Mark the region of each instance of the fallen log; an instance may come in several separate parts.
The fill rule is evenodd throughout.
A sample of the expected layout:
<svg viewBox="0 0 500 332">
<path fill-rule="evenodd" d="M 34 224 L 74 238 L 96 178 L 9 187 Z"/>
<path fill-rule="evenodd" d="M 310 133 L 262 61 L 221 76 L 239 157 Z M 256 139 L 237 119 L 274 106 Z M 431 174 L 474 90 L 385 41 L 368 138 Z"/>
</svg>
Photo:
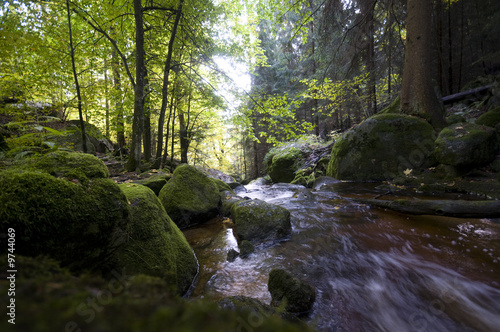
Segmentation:
<svg viewBox="0 0 500 332">
<path fill-rule="evenodd" d="M 464 99 L 471 95 L 475 95 L 493 88 L 494 84 L 489 84 L 491 85 L 484 86 L 458 93 L 443 97 L 442 100 L 444 105 L 453 103 Z"/>
<path fill-rule="evenodd" d="M 355 199 L 355 201 L 372 206 L 389 209 L 398 212 L 415 215 L 435 215 L 462 218 L 500 218 L 500 200 L 471 201 L 459 200 L 433 200 L 407 199 L 389 200 L 367 199 Z"/>
</svg>

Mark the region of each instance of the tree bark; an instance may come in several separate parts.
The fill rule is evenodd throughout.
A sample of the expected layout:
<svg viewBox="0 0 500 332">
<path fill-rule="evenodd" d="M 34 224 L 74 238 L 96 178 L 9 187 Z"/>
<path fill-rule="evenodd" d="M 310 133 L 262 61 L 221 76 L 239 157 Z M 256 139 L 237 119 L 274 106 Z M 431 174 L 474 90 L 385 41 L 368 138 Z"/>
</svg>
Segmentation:
<svg viewBox="0 0 500 332">
<path fill-rule="evenodd" d="M 141 0 L 134 0 L 134 15 L 136 27 L 136 34 L 135 38 L 136 48 L 136 82 L 134 94 L 134 112 L 131 148 L 126 170 L 139 172 L 141 163 L 141 145 L 143 132 L 144 118 L 144 73 L 145 69 L 144 62 L 144 40 L 143 11 Z"/>
<path fill-rule="evenodd" d="M 496 200 L 484 201 L 447 200 L 412 200 L 400 199 L 392 201 L 388 200 L 366 199 L 354 199 L 357 201 L 369 205 L 384 208 L 403 213 L 415 215 L 436 215 L 461 218 L 496 218 L 500 217 L 500 201 Z"/>
<path fill-rule="evenodd" d="M 173 48 L 182 12 L 183 0 L 181 0 L 178 7 L 173 27 L 168 46 L 167 57 L 165 63 L 163 82 L 162 91 L 162 101 L 158 123 L 158 132 L 155 167 L 157 167 L 160 162 L 161 158 L 161 154 L 163 150 L 162 143 L 163 145 L 163 129 L 165 117 L 165 114 L 168 102 L 168 93 L 169 75 L 171 67 L 171 61 L 173 52 Z"/>
<path fill-rule="evenodd" d="M 80 126 L 82 139 L 82 149 L 84 153 L 87 153 L 87 142 L 85 130 L 85 125 L 83 117 L 82 108 L 82 100 L 79 82 L 78 79 L 78 75 L 76 70 L 75 57 L 75 49 L 74 47 L 72 33 L 71 16 L 69 0 L 66 0 L 67 15 L 68 21 L 68 25 L 70 45 L 70 53 L 72 65 L 72 68 L 77 95 Z"/>
<path fill-rule="evenodd" d="M 432 34 L 431 21 L 433 4 L 433 0 L 408 0 L 407 5 L 408 18 L 407 19 L 407 42 L 405 50 L 405 56 L 401 95 L 401 109 L 402 113 L 421 117 L 425 119 L 436 128 L 443 128 L 446 124 L 444 117 L 444 110 L 436 94 L 432 74 Z"/>
<path fill-rule="evenodd" d="M 119 96 L 123 95 L 122 94 L 121 87 L 121 78 L 118 58 L 114 49 L 113 48 L 111 57 L 112 57 L 113 83 L 116 95 L 116 99 L 115 103 L 116 113 L 115 125 L 117 133 L 117 141 L 118 147 L 121 151 L 126 144 L 125 139 L 125 135 L 124 131 L 125 125 L 124 121 L 123 104 Z"/>
</svg>

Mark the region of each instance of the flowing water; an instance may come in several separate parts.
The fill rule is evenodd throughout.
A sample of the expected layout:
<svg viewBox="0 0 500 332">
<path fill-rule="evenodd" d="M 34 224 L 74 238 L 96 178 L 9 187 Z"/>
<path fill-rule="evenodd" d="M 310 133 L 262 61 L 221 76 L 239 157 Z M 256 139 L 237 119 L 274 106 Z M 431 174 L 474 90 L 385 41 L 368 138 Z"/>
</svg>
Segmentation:
<svg viewBox="0 0 500 332">
<path fill-rule="evenodd" d="M 271 186 L 247 186 L 247 192 L 239 195 L 260 199 L 285 207 L 291 212 L 292 234 L 288 239 L 271 245 L 261 246 L 247 259 L 238 258 L 233 262 L 226 261 L 227 250 L 238 247 L 233 235 L 230 222 L 217 220 L 185 231 L 186 236 L 193 247 L 200 262 L 200 275 L 192 297 L 208 296 L 215 299 L 233 295 L 242 295 L 256 298 L 270 304 L 270 295 L 267 290 L 268 274 L 272 268 L 285 268 L 317 289 L 316 303 L 307 321 L 319 331 L 381 331 L 394 332 L 417 331 L 500 331 L 500 220 L 478 219 L 463 219 L 429 216 L 412 216 L 370 207 L 353 201 L 355 197 L 373 197 L 380 193 L 373 185 L 326 181 L 311 190 L 298 186 L 278 184 Z"/>
</svg>

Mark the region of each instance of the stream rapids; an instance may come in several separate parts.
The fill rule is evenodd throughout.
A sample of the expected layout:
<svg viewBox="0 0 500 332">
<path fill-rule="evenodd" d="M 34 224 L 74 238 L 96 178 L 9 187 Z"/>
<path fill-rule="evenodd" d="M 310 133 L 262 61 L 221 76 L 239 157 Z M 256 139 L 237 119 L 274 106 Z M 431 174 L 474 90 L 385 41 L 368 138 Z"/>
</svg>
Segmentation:
<svg viewBox="0 0 500 332">
<path fill-rule="evenodd" d="M 353 201 L 355 197 L 372 198 L 380 193 L 374 185 L 327 181 L 316 184 L 313 190 L 290 184 L 261 185 L 248 185 L 245 192 L 237 192 L 242 197 L 256 198 L 287 208 L 291 213 L 292 233 L 290 237 L 280 242 L 256 247 L 256 251 L 246 259 L 237 258 L 233 263 L 226 260 L 228 250 L 237 246 L 230 224 L 219 219 L 184 231 L 200 262 L 200 272 L 191 298 L 209 297 L 215 299 L 236 295 L 256 298 L 269 305 L 271 298 L 267 288 L 268 275 L 272 268 L 283 268 L 317 288 L 317 297 L 313 310 L 306 321 L 318 331 L 422 332 L 433 331 L 500 332 L 500 220 L 484 219 L 462 219 L 433 216 L 413 216 L 370 207 Z"/>
</svg>

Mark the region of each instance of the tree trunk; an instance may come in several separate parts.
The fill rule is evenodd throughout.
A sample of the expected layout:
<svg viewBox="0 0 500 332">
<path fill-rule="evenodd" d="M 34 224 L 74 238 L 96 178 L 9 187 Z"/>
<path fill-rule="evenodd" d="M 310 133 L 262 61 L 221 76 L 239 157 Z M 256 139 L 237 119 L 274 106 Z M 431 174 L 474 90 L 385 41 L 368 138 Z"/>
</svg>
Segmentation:
<svg viewBox="0 0 500 332">
<path fill-rule="evenodd" d="M 421 117 L 425 119 L 436 128 L 443 128 L 446 124 L 444 117 L 444 110 L 438 99 L 433 82 L 432 71 L 432 49 L 431 44 L 432 32 L 431 23 L 433 0 L 408 0 L 407 5 L 408 18 L 407 19 L 407 42 L 405 50 L 405 56 L 401 95 L 401 109 L 402 113 Z"/>
<path fill-rule="evenodd" d="M 167 57 L 165 63 L 163 82 L 162 91 L 162 101 L 158 123 L 158 132 L 155 167 L 156 165 L 156 168 L 161 159 L 161 154 L 163 150 L 162 143 L 163 145 L 163 130 L 165 115 L 166 110 L 168 101 L 168 93 L 169 75 L 171 67 L 171 60 L 173 52 L 173 48 L 180 19 L 182 12 L 183 0 L 181 0 L 178 7 L 173 27 L 168 46 Z"/>
<path fill-rule="evenodd" d="M 145 68 L 144 63 L 144 38 L 143 15 L 143 10 L 141 0 L 134 0 L 134 13 L 136 28 L 136 34 L 135 38 L 136 48 L 136 82 L 134 94 L 134 111 L 132 136 L 131 149 L 127 165 L 127 170 L 139 172 L 141 163 L 141 146 L 144 122 L 144 72 Z"/>
<path fill-rule="evenodd" d="M 79 82 L 78 79 L 78 75 L 76 70 L 75 57 L 75 49 L 73 43 L 71 17 L 70 7 L 69 0 L 66 0 L 67 15 L 68 21 L 68 25 L 70 45 L 70 54 L 71 58 L 73 75 L 77 94 L 79 116 L 81 133 L 82 137 L 82 149 L 84 153 L 87 153 L 87 142 L 85 130 L 85 124 L 83 119 L 82 106 L 82 100 Z"/>
<path fill-rule="evenodd" d="M 181 153 L 181 163 L 188 163 L 188 161 L 187 157 L 189 145 L 188 138 L 188 132 L 184 114 L 183 112 L 179 110 L 179 115 L 178 113 L 179 121 L 179 127 L 180 125 L 179 132 L 180 151 Z"/>
<path fill-rule="evenodd" d="M 115 107 L 116 109 L 116 118 L 115 123 L 117 134 L 117 141 L 118 147 L 121 151 L 124 147 L 126 143 L 125 138 L 124 128 L 125 128 L 123 108 L 123 104 L 120 97 L 122 95 L 121 86 L 121 79 L 119 67 L 119 60 L 117 56 L 116 52 L 113 48 L 112 53 L 112 59 L 113 79 L 113 83 L 115 91 L 116 97 Z"/>
<path fill-rule="evenodd" d="M 146 162 L 150 162 L 151 160 L 151 111 L 150 94 L 148 73 L 145 67 L 144 76 L 145 74 L 144 83 L 145 88 L 144 107 L 144 125 L 143 142 L 144 158 Z"/>
<path fill-rule="evenodd" d="M 106 59 L 104 61 L 105 71 L 104 69 L 105 83 L 105 109 L 106 107 L 105 114 L 105 134 L 106 138 L 110 139 L 110 114 L 109 97 L 109 93 L 108 80 L 109 82 L 108 75 L 108 63 Z"/>
</svg>

